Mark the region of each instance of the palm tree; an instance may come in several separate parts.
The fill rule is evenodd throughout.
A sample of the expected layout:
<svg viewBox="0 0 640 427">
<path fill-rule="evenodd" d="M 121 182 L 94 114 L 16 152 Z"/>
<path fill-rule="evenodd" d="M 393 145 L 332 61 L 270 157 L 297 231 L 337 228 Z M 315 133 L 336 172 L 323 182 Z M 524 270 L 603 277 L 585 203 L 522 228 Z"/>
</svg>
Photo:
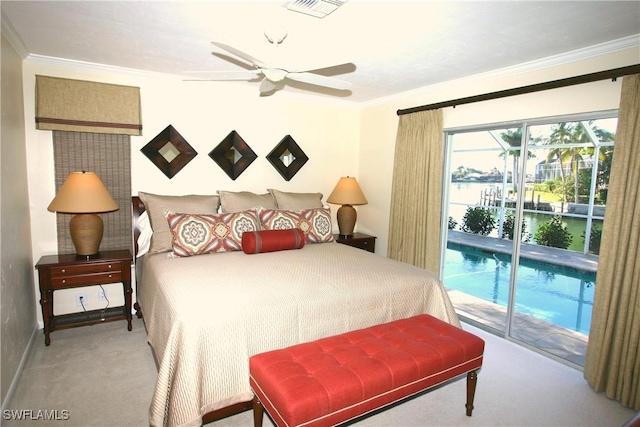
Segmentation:
<svg viewBox="0 0 640 427">
<path fill-rule="evenodd" d="M 565 168 L 570 171 L 574 179 L 574 202 L 579 203 L 578 169 L 580 162 L 584 161 L 583 155 L 593 155 L 595 152 L 595 146 L 587 130 L 581 122 L 575 123 L 570 122 L 568 123 L 560 123 L 554 127 L 549 139 L 548 144 L 558 145 L 567 144 L 584 144 L 591 143 L 591 147 L 557 147 L 550 150 L 546 160 L 548 163 L 556 160 L 559 162 L 560 175 L 563 183 L 567 180 L 565 173 Z M 615 136 L 611 133 L 593 125 L 591 128 L 600 141 L 612 141 Z M 599 160 L 603 161 L 606 157 L 606 153 L 600 149 L 599 154 Z M 563 186 L 563 200 L 567 203 L 567 197 L 566 186 Z M 589 121 L 589 127 L 594 121 Z"/>
<path fill-rule="evenodd" d="M 606 204 L 608 192 L 608 186 L 611 169 L 613 147 L 606 146 L 608 147 L 601 147 L 599 155 L 599 159 L 597 177 L 597 188 L 599 199 L 601 204 Z M 613 135 L 614 139 L 615 135 Z"/>
<path fill-rule="evenodd" d="M 570 123 L 561 123 L 554 127 L 549 139 L 548 144 L 565 144 L 570 143 L 572 131 Z M 557 147 L 550 150 L 547 156 L 546 162 L 551 163 L 554 161 L 558 161 L 559 165 L 560 176 L 563 183 L 566 182 L 564 163 L 568 160 L 569 155 L 566 148 Z M 563 201 L 567 202 L 566 186 L 563 186 Z"/>
<path fill-rule="evenodd" d="M 505 155 L 512 156 L 513 162 L 513 168 L 512 179 L 513 191 L 517 192 L 518 174 L 518 168 L 519 158 L 521 154 L 522 136 L 522 128 L 517 128 L 515 129 L 508 129 L 500 134 L 501 139 L 514 149 L 503 151 L 498 157 L 504 157 Z M 527 155 L 527 159 L 536 157 L 535 156 L 532 151 L 528 151 Z"/>
</svg>

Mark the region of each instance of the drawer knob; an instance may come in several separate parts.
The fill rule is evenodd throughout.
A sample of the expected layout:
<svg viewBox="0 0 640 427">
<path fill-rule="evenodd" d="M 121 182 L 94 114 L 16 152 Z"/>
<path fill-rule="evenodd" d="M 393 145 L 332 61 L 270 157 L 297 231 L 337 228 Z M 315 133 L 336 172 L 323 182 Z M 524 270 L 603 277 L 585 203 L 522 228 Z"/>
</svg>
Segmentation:
<svg viewBox="0 0 640 427">
<path fill-rule="evenodd" d="M 66 279 L 63 279 L 62 282 L 63 284 L 66 283 Z"/>
<path fill-rule="evenodd" d="M 112 278 L 112 275 L 110 273 L 108 277 L 111 278 Z"/>
<path fill-rule="evenodd" d="M 66 273 L 66 269 L 62 269 L 62 273 Z"/>
<path fill-rule="evenodd" d="M 109 263 L 108 268 L 111 269 L 112 267 L 111 263 L 110 265 Z"/>
</svg>

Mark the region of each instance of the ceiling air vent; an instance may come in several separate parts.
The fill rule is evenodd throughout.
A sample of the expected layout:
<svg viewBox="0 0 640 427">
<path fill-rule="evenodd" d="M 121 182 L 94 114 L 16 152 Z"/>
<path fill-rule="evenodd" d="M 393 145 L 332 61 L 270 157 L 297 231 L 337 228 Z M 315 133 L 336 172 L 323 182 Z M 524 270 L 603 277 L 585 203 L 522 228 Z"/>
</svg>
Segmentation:
<svg viewBox="0 0 640 427">
<path fill-rule="evenodd" d="M 319 18 L 323 18 L 331 13 L 348 1 L 349 0 L 295 0 L 288 2 L 284 5 L 287 9 L 313 16 Z"/>
</svg>

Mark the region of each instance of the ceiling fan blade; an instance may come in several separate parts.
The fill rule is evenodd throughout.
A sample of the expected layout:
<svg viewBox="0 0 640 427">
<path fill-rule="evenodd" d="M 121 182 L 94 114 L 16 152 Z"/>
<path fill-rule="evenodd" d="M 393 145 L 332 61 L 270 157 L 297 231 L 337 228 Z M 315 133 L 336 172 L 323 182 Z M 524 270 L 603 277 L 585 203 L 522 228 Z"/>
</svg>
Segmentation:
<svg viewBox="0 0 640 427">
<path fill-rule="evenodd" d="M 330 65 L 316 66 L 312 68 L 306 67 L 308 68 L 294 70 L 300 72 L 304 72 L 319 73 L 323 75 L 332 74 L 343 74 L 352 72 L 356 70 L 356 65 L 350 62 L 345 63 Z"/>
<path fill-rule="evenodd" d="M 200 75 L 196 78 L 192 79 L 187 79 L 185 80 L 203 81 L 201 80 L 222 81 L 251 80 L 258 78 L 262 74 L 262 70 L 256 69 L 257 70 L 235 71 L 201 71 L 187 72 L 187 74 Z"/>
<path fill-rule="evenodd" d="M 340 90 L 347 90 L 351 88 L 351 83 L 345 81 L 308 72 L 291 72 L 286 75 L 286 79 L 287 78 L 305 83 L 321 86 L 327 87 Z"/>
<path fill-rule="evenodd" d="M 225 44 L 213 41 L 212 44 L 231 53 L 240 58 L 256 66 L 261 68 L 267 66 L 263 62 L 256 58 L 252 57 L 252 56 L 233 47 Z"/>
</svg>

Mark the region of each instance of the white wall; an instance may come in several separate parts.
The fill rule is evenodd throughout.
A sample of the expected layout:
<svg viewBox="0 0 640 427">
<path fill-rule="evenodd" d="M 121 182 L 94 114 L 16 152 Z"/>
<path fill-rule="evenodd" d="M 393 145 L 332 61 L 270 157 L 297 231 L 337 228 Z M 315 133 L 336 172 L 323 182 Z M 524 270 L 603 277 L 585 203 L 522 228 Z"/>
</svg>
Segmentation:
<svg viewBox="0 0 640 427">
<path fill-rule="evenodd" d="M 327 197 L 340 176 L 356 176 L 369 202 L 359 208 L 356 230 L 377 235 L 376 252 L 385 256 L 388 242 L 390 196 L 395 141 L 398 119 L 396 110 L 563 78 L 639 63 L 640 50 L 637 46 L 608 54 L 601 54 L 564 64 L 559 61 L 555 65 L 530 71 L 532 67 L 520 67 L 439 85 L 361 106 L 340 100 L 334 102 L 312 97 L 295 97 L 280 93 L 267 97 L 258 97 L 257 88 L 228 83 L 185 82 L 171 77 L 70 67 L 62 64 L 26 62 L 24 68 L 26 130 L 34 260 L 56 251 L 55 215 L 47 211 L 46 207 L 54 196 L 53 157 L 50 131 L 36 131 L 33 124 L 35 75 L 39 74 L 137 86 L 141 88 L 144 136 L 132 138 L 132 192 L 145 191 L 165 194 L 214 193 L 218 190 L 244 190 L 263 192 L 270 187 L 288 191 L 321 191 Z M 573 113 L 618 109 L 620 81 L 614 82 L 607 81 L 445 109 L 444 124 L 447 128 Z M 173 125 L 200 154 L 170 181 L 138 150 L 169 124 Z M 207 155 L 231 130 L 236 130 L 260 157 L 237 180 L 233 182 Z M 290 182 L 285 182 L 264 157 L 288 133 L 297 141 L 310 160 Z M 76 311 L 73 296 L 75 291 L 57 291 L 54 310 L 58 313 Z M 107 290 L 110 296 L 119 294 L 118 284 Z M 92 290 L 89 294 L 90 309 L 94 299 Z"/>
<path fill-rule="evenodd" d="M 376 253 L 387 255 L 391 186 L 395 141 L 398 121 L 397 110 L 550 81 L 636 64 L 640 61 L 640 48 L 636 47 L 533 71 L 524 72 L 525 66 L 451 82 L 426 88 L 366 106 L 362 111 L 360 151 L 358 177 L 364 187 L 376 191 L 365 191 L 370 204 L 359 208 L 358 224 L 372 234 L 377 235 Z M 618 109 L 621 79 L 614 82 L 609 80 L 552 90 L 443 109 L 444 129 L 516 120 L 597 111 L 613 110 Z"/>
<path fill-rule="evenodd" d="M 359 121 L 358 109 L 351 104 L 322 101 L 317 98 L 292 97 L 279 92 L 270 97 L 259 97 L 257 86 L 246 87 L 230 83 L 206 82 L 186 82 L 174 77 L 106 71 L 27 61 L 24 66 L 26 131 L 34 261 L 43 255 L 55 253 L 57 248 L 55 215 L 45 210 L 55 194 L 53 154 L 51 132 L 36 130 L 34 124 L 35 74 L 137 86 L 141 88 L 143 136 L 132 138 L 132 192 L 144 191 L 161 194 L 214 194 L 219 190 L 245 190 L 263 193 L 270 187 L 285 191 L 322 192 L 326 199 L 341 176 L 357 174 L 358 161 Z M 199 154 L 172 179 L 168 179 L 139 150 L 171 123 Z M 207 154 L 232 131 L 236 131 L 259 156 L 237 180 L 231 180 Z M 285 181 L 264 157 L 289 133 L 310 159 L 289 182 Z M 54 313 L 59 314 L 77 311 L 74 294 L 86 289 L 57 290 L 54 300 Z M 122 304 L 121 285 L 105 285 L 112 306 Z M 90 309 L 103 307 L 97 300 L 97 288 L 87 288 Z M 39 306 L 37 320 L 42 321 Z"/>
</svg>

